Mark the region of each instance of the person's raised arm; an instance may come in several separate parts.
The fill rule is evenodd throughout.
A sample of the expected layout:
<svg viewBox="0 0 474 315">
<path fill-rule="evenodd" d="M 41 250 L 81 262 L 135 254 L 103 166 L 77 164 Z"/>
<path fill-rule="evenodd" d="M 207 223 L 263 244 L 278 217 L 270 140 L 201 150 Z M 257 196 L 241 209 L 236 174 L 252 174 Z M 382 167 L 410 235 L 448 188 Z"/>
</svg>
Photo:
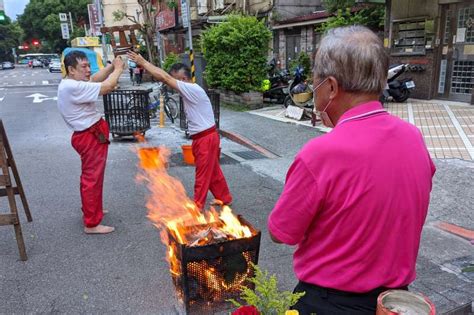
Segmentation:
<svg viewBox="0 0 474 315">
<path fill-rule="evenodd" d="M 113 60 L 112 67 L 113 65 L 113 70 L 111 74 L 102 82 L 100 90 L 99 95 L 104 95 L 114 90 L 118 83 L 119 78 L 124 68 L 124 64 L 123 60 L 119 57 L 117 57 Z"/>
<path fill-rule="evenodd" d="M 114 66 L 111 64 L 107 64 L 107 66 L 103 68 L 96 73 L 91 77 L 91 82 L 102 82 L 107 79 L 107 78 L 114 70 Z"/>
<path fill-rule="evenodd" d="M 131 51 L 127 53 L 129 58 L 133 60 L 136 64 L 141 66 L 146 70 L 157 80 L 162 82 L 175 90 L 179 90 L 177 80 L 167 73 L 167 72 L 145 60 L 142 56 L 134 52 Z"/>
</svg>

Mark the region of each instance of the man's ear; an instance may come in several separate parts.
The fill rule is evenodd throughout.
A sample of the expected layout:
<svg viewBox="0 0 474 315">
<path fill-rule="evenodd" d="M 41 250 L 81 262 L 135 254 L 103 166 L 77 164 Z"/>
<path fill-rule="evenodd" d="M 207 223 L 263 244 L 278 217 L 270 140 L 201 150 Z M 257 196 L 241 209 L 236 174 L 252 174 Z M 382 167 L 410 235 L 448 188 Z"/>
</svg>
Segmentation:
<svg viewBox="0 0 474 315">
<path fill-rule="evenodd" d="M 330 96 L 335 97 L 337 95 L 339 86 L 338 85 L 337 79 L 331 76 L 329 76 L 328 81 L 329 79 L 330 87 Z"/>
<path fill-rule="evenodd" d="M 75 70 L 75 68 L 71 66 L 68 66 L 67 69 L 68 70 L 67 73 L 70 74 Z"/>
</svg>

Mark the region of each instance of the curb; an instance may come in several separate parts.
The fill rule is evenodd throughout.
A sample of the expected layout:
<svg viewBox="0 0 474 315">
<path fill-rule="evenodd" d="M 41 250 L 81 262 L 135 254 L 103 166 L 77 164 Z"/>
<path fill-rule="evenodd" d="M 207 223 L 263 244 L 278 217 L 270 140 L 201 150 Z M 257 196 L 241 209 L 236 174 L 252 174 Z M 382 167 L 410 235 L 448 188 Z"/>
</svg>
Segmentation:
<svg viewBox="0 0 474 315">
<path fill-rule="evenodd" d="M 442 230 L 468 240 L 472 242 L 474 241 L 474 231 L 469 229 L 464 228 L 454 224 L 448 223 L 443 221 L 439 221 L 434 225 L 438 228 Z"/>
<path fill-rule="evenodd" d="M 272 159 L 280 157 L 259 145 L 237 133 L 223 130 L 219 130 L 219 132 L 222 136 L 227 138 L 235 142 L 251 149 L 260 153 L 266 157 Z"/>
</svg>

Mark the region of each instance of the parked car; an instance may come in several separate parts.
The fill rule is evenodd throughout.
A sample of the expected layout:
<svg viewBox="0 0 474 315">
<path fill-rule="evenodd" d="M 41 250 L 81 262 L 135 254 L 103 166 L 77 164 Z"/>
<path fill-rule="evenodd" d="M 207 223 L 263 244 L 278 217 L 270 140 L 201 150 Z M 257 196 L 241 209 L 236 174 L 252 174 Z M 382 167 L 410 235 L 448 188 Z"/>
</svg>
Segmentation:
<svg viewBox="0 0 474 315">
<path fill-rule="evenodd" d="M 44 67 L 43 63 L 39 60 L 38 59 L 34 59 L 32 62 L 32 68 L 40 67 L 42 68 Z"/>
<path fill-rule="evenodd" d="M 14 69 L 15 67 L 13 63 L 8 61 L 4 62 L 2 62 L 1 65 L 1 67 L 3 70 L 8 69 Z"/>
<path fill-rule="evenodd" d="M 50 63 L 49 64 L 49 71 L 50 73 L 55 72 L 61 72 L 61 63 L 59 59 L 51 59 Z"/>
</svg>

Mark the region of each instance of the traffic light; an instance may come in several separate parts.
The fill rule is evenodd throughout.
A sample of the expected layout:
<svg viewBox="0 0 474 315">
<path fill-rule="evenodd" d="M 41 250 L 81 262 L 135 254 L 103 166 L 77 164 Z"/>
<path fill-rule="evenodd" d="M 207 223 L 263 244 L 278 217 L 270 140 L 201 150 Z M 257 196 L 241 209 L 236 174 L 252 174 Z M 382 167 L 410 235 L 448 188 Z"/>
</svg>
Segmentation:
<svg viewBox="0 0 474 315">
<path fill-rule="evenodd" d="M 39 46 L 40 44 L 39 40 L 35 39 L 33 40 L 32 41 L 32 45 L 35 46 Z"/>
</svg>

